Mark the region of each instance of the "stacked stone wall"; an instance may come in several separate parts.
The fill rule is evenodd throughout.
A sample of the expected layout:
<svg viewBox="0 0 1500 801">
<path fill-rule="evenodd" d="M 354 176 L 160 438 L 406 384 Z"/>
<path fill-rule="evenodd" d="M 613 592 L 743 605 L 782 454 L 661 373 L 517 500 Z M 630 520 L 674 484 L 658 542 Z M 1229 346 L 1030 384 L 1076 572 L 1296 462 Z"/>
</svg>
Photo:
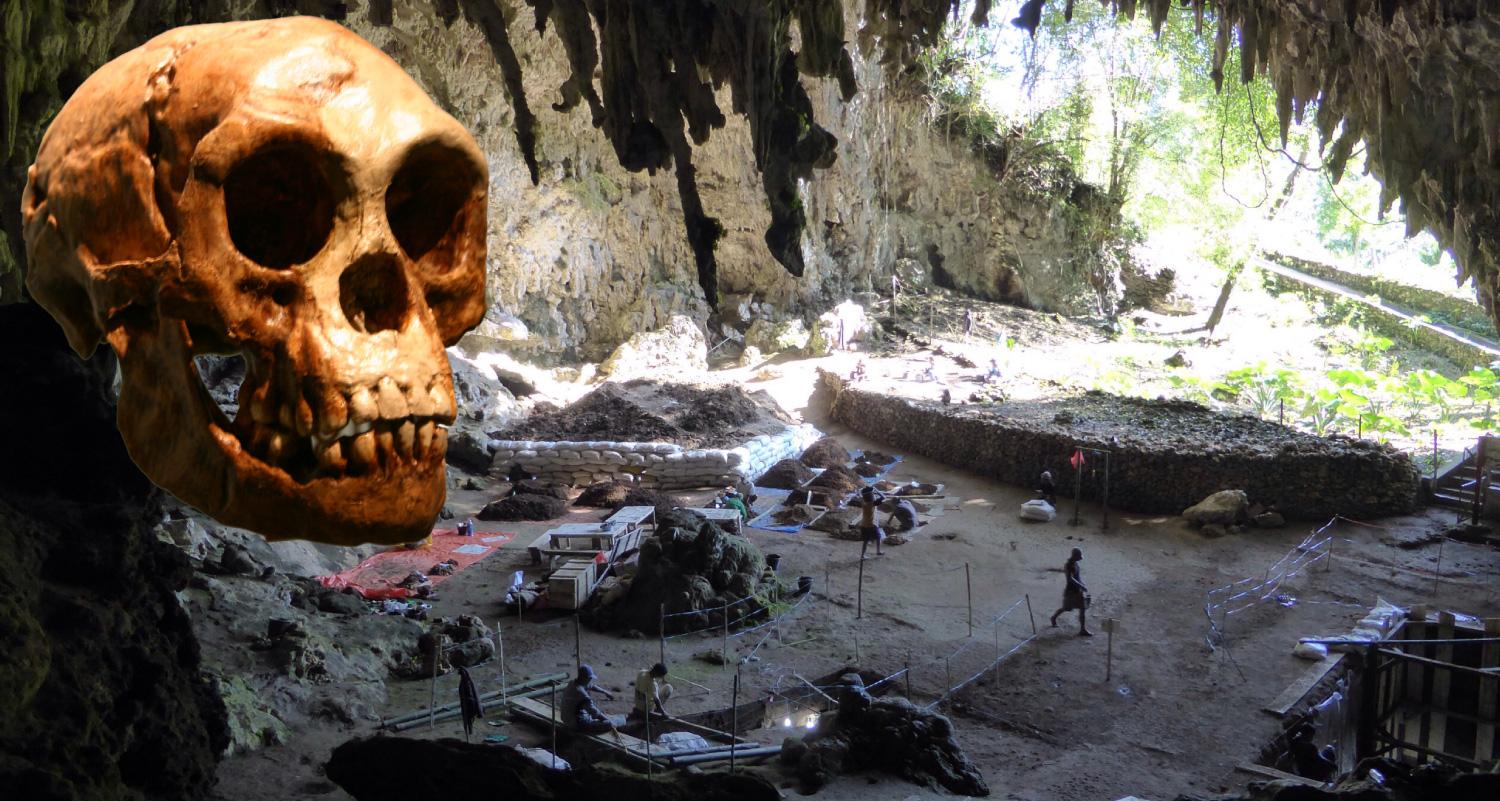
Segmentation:
<svg viewBox="0 0 1500 801">
<path fill-rule="evenodd" d="M 822 380 L 833 392 L 833 416 L 839 423 L 902 452 L 920 455 L 1008 483 L 1034 487 L 1042 470 L 1053 471 L 1062 497 L 1073 497 L 1075 475 L 1067 459 L 1078 447 L 1110 450 L 1108 497 L 1110 507 L 1142 513 L 1175 515 L 1213 493 L 1225 489 L 1243 489 L 1254 502 L 1273 504 L 1290 518 L 1321 519 L 1335 515 L 1378 517 L 1412 512 L 1417 506 L 1418 472 L 1408 456 L 1386 445 L 1340 437 L 1317 437 L 1265 423 L 1281 431 L 1279 436 L 1244 443 L 1206 442 L 1191 448 L 1163 438 L 1160 431 L 1102 435 L 1092 432 L 1081 433 L 1064 422 L 1011 419 L 983 406 L 949 406 L 844 387 L 840 378 L 825 373 Z M 1082 489 L 1084 499 L 1097 500 L 1105 491 L 1101 457 L 1089 453 Z M 1170 403 L 1171 413 L 1218 414 L 1205 408 Z M 1151 402 L 1121 398 L 1117 401 L 1130 404 Z"/>
</svg>

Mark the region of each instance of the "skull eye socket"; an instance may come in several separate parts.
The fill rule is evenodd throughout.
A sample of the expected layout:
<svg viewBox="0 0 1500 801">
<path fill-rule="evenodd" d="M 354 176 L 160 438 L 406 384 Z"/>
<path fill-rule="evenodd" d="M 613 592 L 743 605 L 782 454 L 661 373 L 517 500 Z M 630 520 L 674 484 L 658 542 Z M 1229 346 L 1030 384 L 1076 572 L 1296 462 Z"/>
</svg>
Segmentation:
<svg viewBox="0 0 1500 801">
<path fill-rule="evenodd" d="M 335 205 L 334 194 L 317 157 L 305 148 L 296 146 L 275 146 L 258 152 L 235 165 L 225 179 L 223 192 L 230 239 L 240 253 L 264 267 L 285 268 L 308 261 L 320 251 L 328 240 L 333 227 Z"/>
<path fill-rule="evenodd" d="M 414 261 L 431 261 L 436 267 L 450 264 L 455 243 L 461 239 L 470 205 L 480 184 L 480 176 L 466 154 L 441 144 L 431 143 L 416 147 L 394 177 L 386 193 L 386 210 L 391 230 L 405 254 Z"/>
</svg>

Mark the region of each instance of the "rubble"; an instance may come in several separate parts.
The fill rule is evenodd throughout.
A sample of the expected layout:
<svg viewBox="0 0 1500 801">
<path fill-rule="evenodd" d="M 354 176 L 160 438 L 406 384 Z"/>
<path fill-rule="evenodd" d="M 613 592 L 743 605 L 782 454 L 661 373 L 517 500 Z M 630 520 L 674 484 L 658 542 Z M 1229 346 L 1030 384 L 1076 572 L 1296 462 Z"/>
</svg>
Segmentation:
<svg viewBox="0 0 1500 801">
<path fill-rule="evenodd" d="M 731 534 L 691 510 L 675 509 L 658 515 L 655 535 L 642 539 L 637 574 L 617 602 L 591 610 L 586 617 L 596 627 L 618 630 L 658 631 L 663 604 L 667 615 L 666 626 L 669 633 L 723 625 L 723 606 L 734 603 L 729 612 L 731 622 L 753 620 L 758 612 L 782 595 L 784 588 L 774 572 L 768 569 L 763 553 L 747 538 Z M 680 612 L 699 613 L 671 617 Z"/>
<path fill-rule="evenodd" d="M 795 768 L 804 793 L 814 793 L 835 776 L 858 771 L 879 770 L 931 788 L 941 787 L 958 795 L 985 796 L 990 792 L 985 780 L 955 740 L 951 721 L 945 716 L 920 709 L 904 698 L 871 699 L 857 673 L 840 680 L 846 685 L 839 690 L 837 714 L 820 717 L 817 728 L 803 740 L 788 738 L 780 755 L 782 763 Z"/>
</svg>

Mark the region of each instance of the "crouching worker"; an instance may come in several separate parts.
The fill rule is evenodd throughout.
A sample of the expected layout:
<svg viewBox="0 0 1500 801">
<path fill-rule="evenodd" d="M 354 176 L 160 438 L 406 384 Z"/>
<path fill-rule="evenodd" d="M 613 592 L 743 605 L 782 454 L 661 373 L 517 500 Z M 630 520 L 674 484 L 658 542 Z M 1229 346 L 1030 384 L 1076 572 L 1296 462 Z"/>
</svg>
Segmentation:
<svg viewBox="0 0 1500 801">
<path fill-rule="evenodd" d="M 620 717 L 606 715 L 593 700 L 591 691 L 596 691 L 613 701 L 614 695 L 607 690 L 594 684 L 595 674 L 590 665 L 580 665 L 576 678 L 564 688 L 560 704 L 562 724 L 575 732 L 593 734 L 614 731 L 624 722 Z"/>
<path fill-rule="evenodd" d="M 629 720 L 634 721 L 645 721 L 648 716 L 660 719 L 671 717 L 664 709 L 663 702 L 672 694 L 672 686 L 665 681 L 668 671 L 664 663 L 657 663 L 649 669 L 640 671 L 637 677 L 634 688 L 634 705 Z"/>
<path fill-rule="evenodd" d="M 901 532 L 910 532 L 918 526 L 918 513 L 913 503 L 905 499 L 896 498 L 888 500 L 883 508 L 891 513 L 886 520 L 886 527 L 892 531 Z"/>
</svg>

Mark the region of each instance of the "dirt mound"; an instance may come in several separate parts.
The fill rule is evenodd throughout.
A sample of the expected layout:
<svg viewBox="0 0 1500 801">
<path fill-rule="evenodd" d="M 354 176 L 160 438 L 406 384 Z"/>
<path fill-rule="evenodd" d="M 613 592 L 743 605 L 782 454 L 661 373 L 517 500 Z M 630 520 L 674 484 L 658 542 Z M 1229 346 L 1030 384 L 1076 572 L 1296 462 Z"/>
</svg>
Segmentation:
<svg viewBox="0 0 1500 801">
<path fill-rule="evenodd" d="M 613 507 L 617 509 L 626 506 L 653 506 L 658 520 L 671 511 L 676 504 L 672 498 L 655 490 L 638 487 L 632 487 L 619 504 Z"/>
<path fill-rule="evenodd" d="M 800 456 L 800 461 L 809 467 L 822 468 L 829 468 L 849 464 L 851 457 L 849 453 L 835 438 L 829 436 L 818 440 L 808 447 Z"/>
<path fill-rule="evenodd" d="M 737 386 L 702 387 L 638 379 L 624 383 L 607 383 L 563 409 L 540 411 L 509 428 L 492 433 L 493 438 L 508 440 L 652 442 L 674 443 L 691 448 L 722 448 L 735 446 L 752 437 L 780 432 L 791 419 L 764 391 L 749 393 Z"/>
<path fill-rule="evenodd" d="M 868 463 L 882 466 L 891 464 L 895 462 L 898 457 L 878 451 L 870 450 L 866 450 L 861 453 L 855 462 Z"/>
<path fill-rule="evenodd" d="M 879 465 L 867 462 L 856 462 L 852 469 L 858 475 L 863 477 L 870 478 L 880 475 L 884 468 Z"/>
<path fill-rule="evenodd" d="M 777 462 L 755 481 L 756 485 L 761 487 L 792 490 L 800 487 L 814 477 L 813 472 L 798 459 L 788 458 Z"/>
<path fill-rule="evenodd" d="M 515 487 L 517 494 L 540 495 L 555 498 L 566 501 L 571 492 L 571 487 L 565 483 L 541 479 L 528 479 L 518 483 Z"/>
<path fill-rule="evenodd" d="M 612 604 L 595 608 L 589 615 L 590 624 L 608 629 L 657 632 L 660 610 L 665 605 L 667 633 L 722 626 L 725 619 L 723 608 L 729 603 L 728 618 L 732 626 L 748 625 L 764 618 L 767 606 L 785 592 L 774 572 L 768 570 L 762 552 L 745 537 L 729 534 L 697 513 L 676 508 L 658 515 L 655 535 L 641 542 L 638 572 L 623 595 Z"/>
<path fill-rule="evenodd" d="M 567 513 L 567 501 L 549 495 L 527 494 L 519 494 L 492 502 L 484 507 L 477 516 L 480 520 L 493 521 L 546 521 L 556 519 Z"/>
<path fill-rule="evenodd" d="M 591 484 L 584 488 L 574 503 L 574 506 L 616 509 L 626 504 L 625 501 L 632 490 L 636 489 L 633 484 L 615 481 L 602 481 Z"/>
<path fill-rule="evenodd" d="M 772 521 L 778 525 L 789 525 L 804 524 L 816 518 L 823 510 L 803 503 L 791 506 L 783 507 L 772 516 Z"/>
<path fill-rule="evenodd" d="M 821 490 L 836 495 L 843 495 L 863 487 L 865 483 L 860 476 L 850 469 L 841 465 L 836 465 L 828 468 L 807 484 L 808 489 Z"/>
</svg>

